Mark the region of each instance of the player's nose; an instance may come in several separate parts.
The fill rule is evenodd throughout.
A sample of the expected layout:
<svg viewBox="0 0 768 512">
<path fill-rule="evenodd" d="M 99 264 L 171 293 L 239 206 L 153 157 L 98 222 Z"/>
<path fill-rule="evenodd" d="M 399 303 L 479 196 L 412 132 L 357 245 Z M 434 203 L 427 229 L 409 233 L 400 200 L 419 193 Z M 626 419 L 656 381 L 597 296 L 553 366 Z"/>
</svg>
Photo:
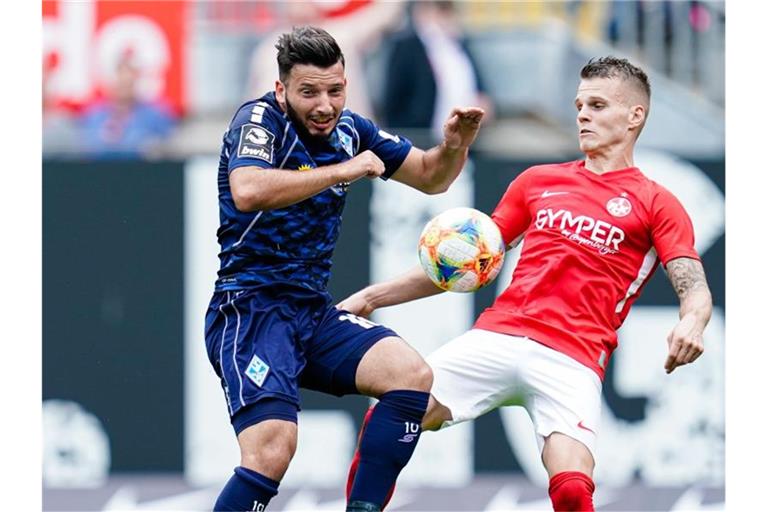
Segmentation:
<svg viewBox="0 0 768 512">
<path fill-rule="evenodd" d="M 590 119 L 588 112 L 585 107 L 583 107 L 578 110 L 577 115 L 577 120 L 580 124 L 589 121 Z"/>
<path fill-rule="evenodd" d="M 319 95 L 317 104 L 315 110 L 319 114 L 326 115 L 330 115 L 333 111 L 333 107 L 328 94 L 327 93 L 323 93 Z"/>
</svg>

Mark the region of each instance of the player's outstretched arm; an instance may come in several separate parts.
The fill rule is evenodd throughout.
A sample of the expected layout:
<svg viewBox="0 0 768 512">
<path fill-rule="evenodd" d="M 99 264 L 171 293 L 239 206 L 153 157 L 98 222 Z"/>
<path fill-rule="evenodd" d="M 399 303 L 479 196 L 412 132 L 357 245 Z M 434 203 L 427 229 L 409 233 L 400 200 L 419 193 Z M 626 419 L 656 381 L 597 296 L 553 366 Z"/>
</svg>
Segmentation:
<svg viewBox="0 0 768 512">
<path fill-rule="evenodd" d="M 454 108 L 444 126 L 444 139 L 442 143 L 426 151 L 413 147 L 400 167 L 391 178 L 428 194 L 444 193 L 458 176 L 466 162 L 469 146 L 475 141 L 484 113 L 482 109 L 475 107 Z"/>
<path fill-rule="evenodd" d="M 423 271 L 418 265 L 406 273 L 391 280 L 371 285 L 355 293 L 339 302 L 335 307 L 345 310 L 362 317 L 367 317 L 376 309 L 388 306 L 396 305 L 438 294 L 444 291 L 433 284 Z"/>
<path fill-rule="evenodd" d="M 669 261 L 666 266 L 667 274 L 680 300 L 680 320 L 670 333 L 667 339 L 669 347 L 669 353 L 665 363 L 665 370 L 669 375 L 676 367 L 694 362 L 703 352 L 703 332 L 711 316 L 712 310 L 712 299 L 701 262 L 695 259 L 682 257 Z"/>
<path fill-rule="evenodd" d="M 300 172 L 294 172 L 277 169 L 265 169 L 254 166 L 238 167 L 231 172 L 229 179 L 233 199 L 238 210 L 248 212 L 281 208 L 297 203 L 339 183 L 349 183 L 365 176 L 372 178 L 380 176 L 385 170 L 384 164 L 372 151 L 368 150 L 345 162 Z"/>
</svg>

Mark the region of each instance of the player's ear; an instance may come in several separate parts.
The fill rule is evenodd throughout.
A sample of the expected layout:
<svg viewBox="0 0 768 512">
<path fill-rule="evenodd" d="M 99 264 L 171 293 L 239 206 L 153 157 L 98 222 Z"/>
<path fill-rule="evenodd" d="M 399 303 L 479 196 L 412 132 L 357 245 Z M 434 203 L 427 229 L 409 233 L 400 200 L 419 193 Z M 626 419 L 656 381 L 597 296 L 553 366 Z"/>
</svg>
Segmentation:
<svg viewBox="0 0 768 512">
<path fill-rule="evenodd" d="M 285 107 L 285 86 L 280 80 L 276 80 L 275 85 L 275 93 L 276 99 L 281 106 Z"/>
<path fill-rule="evenodd" d="M 629 125 L 630 129 L 634 129 L 642 126 L 645 121 L 646 117 L 646 110 L 644 106 L 640 104 L 636 104 L 630 108 L 629 113 Z"/>
</svg>

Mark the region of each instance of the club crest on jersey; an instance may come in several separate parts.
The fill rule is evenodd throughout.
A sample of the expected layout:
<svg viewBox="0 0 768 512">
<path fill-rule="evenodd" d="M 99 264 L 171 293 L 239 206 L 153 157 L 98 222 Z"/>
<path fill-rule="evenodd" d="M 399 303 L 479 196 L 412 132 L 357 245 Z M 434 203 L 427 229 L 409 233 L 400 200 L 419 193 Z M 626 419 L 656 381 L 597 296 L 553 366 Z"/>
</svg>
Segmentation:
<svg viewBox="0 0 768 512">
<path fill-rule="evenodd" d="M 348 135 L 341 130 L 337 128 L 337 133 L 339 142 L 341 146 L 344 150 L 350 157 L 354 157 L 353 150 L 353 142 L 352 137 Z"/>
<path fill-rule="evenodd" d="M 257 158 L 272 163 L 274 142 L 275 138 L 273 134 L 264 128 L 260 126 L 252 124 L 246 124 L 241 127 L 240 139 L 238 149 L 238 157 Z"/>
<path fill-rule="evenodd" d="M 609 200 L 606 204 L 606 209 L 612 216 L 617 217 L 625 217 L 631 212 L 632 208 L 631 204 L 627 198 L 623 197 L 616 197 Z"/>
</svg>

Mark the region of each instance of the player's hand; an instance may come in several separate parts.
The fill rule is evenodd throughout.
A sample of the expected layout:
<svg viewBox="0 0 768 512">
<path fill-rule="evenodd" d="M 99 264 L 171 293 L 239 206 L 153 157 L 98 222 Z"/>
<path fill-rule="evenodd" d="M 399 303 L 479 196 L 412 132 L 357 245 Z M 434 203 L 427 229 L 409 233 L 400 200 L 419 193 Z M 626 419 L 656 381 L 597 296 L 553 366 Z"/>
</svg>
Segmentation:
<svg viewBox="0 0 768 512">
<path fill-rule="evenodd" d="M 679 366 L 691 363 L 697 359 L 704 351 L 702 334 L 702 330 L 693 314 L 688 314 L 682 318 L 669 334 L 667 339 L 669 347 L 669 353 L 664 366 L 667 374 L 671 373 L 675 369 Z"/>
<path fill-rule="evenodd" d="M 368 300 L 365 295 L 364 290 L 355 293 L 336 304 L 336 308 L 347 311 L 361 317 L 368 318 L 375 308 Z"/>
<path fill-rule="evenodd" d="M 482 120 L 485 114 L 483 109 L 476 107 L 467 107 L 465 108 L 454 108 L 443 127 L 444 140 L 447 147 L 451 149 L 464 149 L 473 143 L 477 135 Z"/>
<path fill-rule="evenodd" d="M 362 177 L 375 178 L 381 176 L 385 170 L 385 166 L 382 160 L 374 153 L 370 150 L 366 150 L 358 155 L 342 164 L 341 182 L 352 182 Z"/>
</svg>

